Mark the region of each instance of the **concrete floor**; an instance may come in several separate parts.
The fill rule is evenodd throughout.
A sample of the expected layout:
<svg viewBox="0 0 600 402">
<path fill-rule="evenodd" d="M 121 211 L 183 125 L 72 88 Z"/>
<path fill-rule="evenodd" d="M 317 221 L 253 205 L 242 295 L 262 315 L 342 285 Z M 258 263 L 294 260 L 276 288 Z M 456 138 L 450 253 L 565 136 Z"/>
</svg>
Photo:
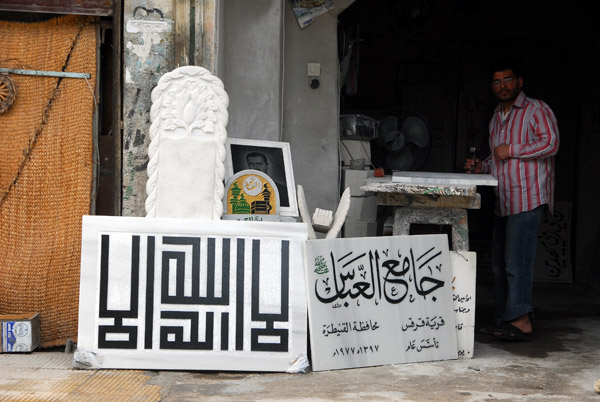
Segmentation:
<svg viewBox="0 0 600 402">
<path fill-rule="evenodd" d="M 0 401 L 282 401 L 488 401 L 600 401 L 600 395 L 594 391 L 594 382 L 600 378 L 600 299 L 597 291 L 566 284 L 545 284 L 535 286 L 534 297 L 536 302 L 535 341 L 508 344 L 477 332 L 474 359 L 408 364 L 302 374 L 287 374 L 232 372 L 197 372 L 108 370 L 92 371 L 71 369 L 72 354 L 66 354 L 61 350 L 47 350 L 21 355 L 0 355 Z M 477 286 L 477 328 L 491 324 L 492 308 L 489 283 Z"/>
</svg>

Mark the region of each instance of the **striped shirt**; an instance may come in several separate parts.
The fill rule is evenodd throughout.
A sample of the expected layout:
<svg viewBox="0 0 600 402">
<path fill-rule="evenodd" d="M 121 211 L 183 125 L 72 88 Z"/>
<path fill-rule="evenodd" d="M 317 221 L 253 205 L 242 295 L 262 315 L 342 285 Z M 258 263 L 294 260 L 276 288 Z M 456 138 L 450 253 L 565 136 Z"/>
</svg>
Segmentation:
<svg viewBox="0 0 600 402">
<path fill-rule="evenodd" d="M 501 104 L 497 107 L 490 122 L 489 129 L 490 133 L 489 140 L 490 150 L 501 144 L 510 144 L 510 159 L 503 161 L 498 160 L 491 155 L 482 162 L 482 172 L 491 174 L 498 179 L 496 214 L 504 216 L 530 211 L 543 204 L 547 204 L 551 213 L 553 209 L 554 185 L 554 156 L 558 152 L 559 144 L 559 135 L 556 117 L 548 105 L 542 101 L 526 97 L 522 91 L 517 98 L 506 116 L 503 116 Z"/>
</svg>

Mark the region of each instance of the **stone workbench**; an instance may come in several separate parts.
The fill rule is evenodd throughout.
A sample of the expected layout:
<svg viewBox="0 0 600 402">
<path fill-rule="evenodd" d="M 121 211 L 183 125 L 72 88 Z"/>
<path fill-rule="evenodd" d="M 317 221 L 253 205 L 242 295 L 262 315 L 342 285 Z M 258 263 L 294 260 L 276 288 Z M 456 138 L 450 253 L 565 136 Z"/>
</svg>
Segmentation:
<svg viewBox="0 0 600 402">
<path fill-rule="evenodd" d="M 497 186 L 497 181 L 492 175 L 428 172 L 395 172 L 393 176 L 367 179 L 361 190 L 377 193 L 378 205 L 395 206 L 393 235 L 409 235 L 411 224 L 427 224 L 450 225 L 452 229 L 452 249 L 456 251 L 469 251 L 467 209 L 479 209 L 481 205 L 481 198 L 477 191 L 477 185 Z"/>
</svg>

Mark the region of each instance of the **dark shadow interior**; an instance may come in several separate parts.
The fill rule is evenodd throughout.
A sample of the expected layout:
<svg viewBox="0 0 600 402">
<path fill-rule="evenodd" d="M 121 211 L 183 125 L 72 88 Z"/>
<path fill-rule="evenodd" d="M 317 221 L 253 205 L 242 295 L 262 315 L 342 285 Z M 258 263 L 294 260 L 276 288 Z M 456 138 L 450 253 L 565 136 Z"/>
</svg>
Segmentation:
<svg viewBox="0 0 600 402">
<path fill-rule="evenodd" d="M 595 203 L 600 183 L 596 154 L 600 137 L 600 82 L 597 75 L 600 65 L 600 28 L 590 3 L 568 3 L 556 1 L 504 2 L 481 2 L 473 0 L 358 0 L 339 16 L 339 56 L 342 67 L 341 114 L 364 114 L 380 121 L 391 116 L 396 118 L 399 126 L 410 116 L 417 116 L 426 123 L 432 141 L 430 152 L 420 165 L 407 170 L 460 172 L 471 147 L 475 147 L 481 159 L 489 155 L 488 124 L 496 102 L 492 94 L 487 70 L 491 61 L 500 56 L 510 56 L 521 62 L 525 84 L 523 90 L 528 96 L 545 100 L 557 115 L 561 139 L 560 150 L 556 158 L 556 202 L 566 207 L 570 214 L 564 217 L 567 233 L 564 244 L 560 244 L 571 279 L 564 282 L 535 282 L 534 305 L 541 305 L 540 319 L 553 316 L 553 303 L 566 314 L 578 308 L 566 300 L 575 293 L 594 300 L 588 304 L 597 311 L 597 292 L 581 291 L 576 289 L 600 289 L 600 273 L 597 261 L 600 257 L 600 213 Z M 469 210 L 470 249 L 477 252 L 478 325 L 485 325 L 491 315 L 491 275 L 490 250 L 494 195 L 491 187 L 478 187 L 483 202 L 481 210 Z M 389 150 L 376 141 L 370 141 L 373 167 L 383 167 L 388 175 L 394 168 L 388 164 Z M 379 208 L 378 219 L 383 222 L 391 213 L 390 208 Z"/>
</svg>

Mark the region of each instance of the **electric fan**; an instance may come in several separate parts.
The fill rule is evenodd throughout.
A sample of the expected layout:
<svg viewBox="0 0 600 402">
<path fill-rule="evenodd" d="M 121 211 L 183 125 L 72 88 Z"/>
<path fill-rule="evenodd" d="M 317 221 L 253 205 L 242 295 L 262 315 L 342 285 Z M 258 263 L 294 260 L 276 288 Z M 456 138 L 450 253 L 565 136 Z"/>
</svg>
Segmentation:
<svg viewBox="0 0 600 402">
<path fill-rule="evenodd" d="M 426 123 L 421 117 L 415 116 L 410 116 L 405 119 L 399 129 L 398 124 L 398 119 L 394 116 L 389 116 L 382 119 L 379 124 L 378 145 L 383 146 L 387 152 L 385 160 L 388 169 L 395 171 L 403 171 L 418 170 L 425 162 L 430 154 L 431 146 L 431 139 L 429 130 Z"/>
</svg>

